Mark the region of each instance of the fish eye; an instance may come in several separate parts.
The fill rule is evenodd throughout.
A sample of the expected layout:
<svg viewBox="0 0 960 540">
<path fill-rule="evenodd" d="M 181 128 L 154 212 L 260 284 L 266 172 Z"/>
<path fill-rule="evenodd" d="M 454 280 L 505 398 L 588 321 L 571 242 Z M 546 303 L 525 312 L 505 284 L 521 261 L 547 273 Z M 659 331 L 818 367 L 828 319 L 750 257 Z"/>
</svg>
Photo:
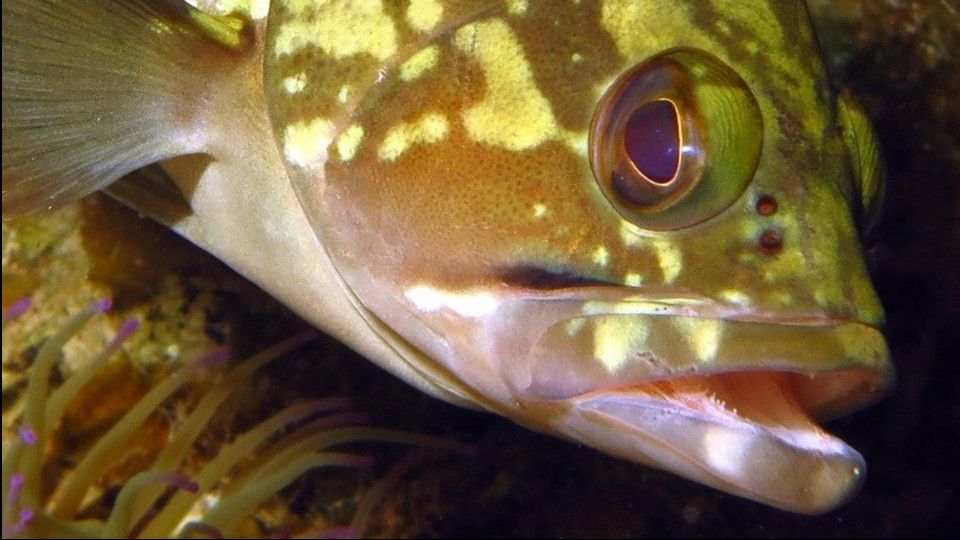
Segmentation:
<svg viewBox="0 0 960 540">
<path fill-rule="evenodd" d="M 604 195 L 623 217 L 641 228 L 657 230 L 674 230 L 690 226 L 713 217 L 731 205 L 749 185 L 759 160 L 762 135 L 762 123 L 758 105 L 746 84 L 730 67 L 708 53 L 692 49 L 672 49 L 636 65 L 616 79 L 597 104 L 590 131 L 590 155 L 593 172 Z"/>
<path fill-rule="evenodd" d="M 659 185 L 665 185 L 676 179 L 680 162 L 679 150 L 683 145 L 680 135 L 678 111 L 675 104 L 668 100 L 657 100 L 644 104 L 631 114 L 626 123 L 622 141 L 627 158 L 636 169 L 636 176 L 647 182 Z"/>
</svg>

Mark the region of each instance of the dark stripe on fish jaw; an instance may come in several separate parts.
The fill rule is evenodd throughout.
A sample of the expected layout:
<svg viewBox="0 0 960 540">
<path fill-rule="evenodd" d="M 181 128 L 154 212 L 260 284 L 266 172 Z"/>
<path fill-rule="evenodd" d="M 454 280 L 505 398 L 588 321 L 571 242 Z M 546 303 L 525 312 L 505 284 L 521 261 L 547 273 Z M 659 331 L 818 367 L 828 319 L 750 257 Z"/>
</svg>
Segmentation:
<svg viewBox="0 0 960 540">
<path fill-rule="evenodd" d="M 498 278 L 503 282 L 510 285 L 536 290 L 551 290 L 592 286 L 625 287 L 623 283 L 609 281 L 602 279 L 580 275 L 566 270 L 552 270 L 532 265 L 517 265 L 502 269 L 498 274 Z"/>
</svg>

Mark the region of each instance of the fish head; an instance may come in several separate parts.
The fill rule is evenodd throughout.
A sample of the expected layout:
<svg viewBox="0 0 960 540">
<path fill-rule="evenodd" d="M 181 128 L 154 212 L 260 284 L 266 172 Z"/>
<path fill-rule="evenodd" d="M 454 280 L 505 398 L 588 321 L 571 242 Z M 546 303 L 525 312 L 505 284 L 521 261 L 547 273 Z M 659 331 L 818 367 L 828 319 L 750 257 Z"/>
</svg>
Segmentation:
<svg viewBox="0 0 960 540">
<path fill-rule="evenodd" d="M 557 8 L 553 3 L 519 2 L 390 5 L 271 3 L 266 51 L 265 86 L 277 141 L 300 202 L 345 287 L 365 313 L 417 350 L 431 382 L 534 429 L 563 436 L 632 460 L 657 466 L 739 495 L 798 512 L 824 512 L 848 498 L 863 477 L 863 458 L 810 420 L 844 414 L 877 399 L 892 382 L 889 354 L 880 330 L 884 316 L 861 254 L 860 215 L 872 213 L 876 198 L 877 155 L 863 150 L 870 133 L 851 98 L 837 96 L 829 85 L 803 5 L 778 3 L 609 1 Z"/>
</svg>

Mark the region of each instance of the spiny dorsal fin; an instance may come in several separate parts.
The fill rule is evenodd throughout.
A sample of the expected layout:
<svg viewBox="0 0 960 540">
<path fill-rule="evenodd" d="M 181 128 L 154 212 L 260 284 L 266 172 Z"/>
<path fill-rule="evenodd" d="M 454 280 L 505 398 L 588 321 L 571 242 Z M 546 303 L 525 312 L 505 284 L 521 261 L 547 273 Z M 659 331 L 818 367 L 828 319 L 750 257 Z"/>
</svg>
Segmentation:
<svg viewBox="0 0 960 540">
<path fill-rule="evenodd" d="M 178 0 L 4 0 L 2 7 L 3 56 L 2 113 L 3 213 L 18 213 L 38 208 L 53 208 L 104 187 L 129 172 L 164 158 L 205 151 L 205 131 L 198 113 L 205 90 L 250 44 L 244 20 L 236 16 L 214 17 L 203 13 Z"/>
</svg>

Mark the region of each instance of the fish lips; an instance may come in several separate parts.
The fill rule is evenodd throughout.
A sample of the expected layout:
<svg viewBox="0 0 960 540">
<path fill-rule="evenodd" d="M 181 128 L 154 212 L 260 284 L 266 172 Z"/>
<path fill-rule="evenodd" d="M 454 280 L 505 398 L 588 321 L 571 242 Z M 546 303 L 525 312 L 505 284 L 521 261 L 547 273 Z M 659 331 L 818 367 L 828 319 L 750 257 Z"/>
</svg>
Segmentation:
<svg viewBox="0 0 960 540">
<path fill-rule="evenodd" d="M 804 408 L 819 419 L 833 417 L 870 404 L 890 388 L 894 376 L 885 339 L 880 331 L 867 324 L 821 319 L 816 322 L 797 323 L 700 317 L 678 314 L 598 313 L 570 318 L 548 327 L 531 348 L 525 364 L 529 371 L 513 371 L 513 387 L 524 395 L 541 399 L 562 399 L 600 390 L 675 378 L 736 372 L 761 371 L 789 372 L 799 374 L 794 383 Z"/>
<path fill-rule="evenodd" d="M 726 492 L 796 513 L 819 514 L 833 509 L 850 499 L 864 482 L 866 468 L 865 461 L 857 451 L 839 439 L 821 431 L 814 426 L 771 426 L 748 421 L 726 412 L 709 411 L 638 393 L 618 391 L 591 394 L 569 400 L 569 410 L 553 428 L 566 436 L 619 457 L 652 465 Z"/>
<path fill-rule="evenodd" d="M 872 324 L 817 315 L 786 320 L 746 313 L 697 294 L 672 291 L 638 293 L 610 288 L 530 292 L 522 296 L 483 289 L 451 292 L 420 284 L 405 291 L 409 317 L 397 317 L 405 310 L 381 309 L 393 327 L 438 361 L 441 383 L 456 385 L 486 407 L 531 428 L 559 435 L 629 460 L 661 468 L 727 492 L 795 512 L 815 514 L 834 508 L 855 493 L 865 474 L 864 460 L 854 449 L 820 429 L 810 417 L 826 418 L 866 405 L 887 390 L 894 379 L 883 335 Z M 370 288 L 366 300 L 397 301 L 382 289 Z"/>
<path fill-rule="evenodd" d="M 875 401 L 890 389 L 894 378 L 887 345 L 880 331 L 869 324 L 821 317 L 795 321 L 693 315 L 692 302 L 655 301 L 582 304 L 572 316 L 556 318 L 527 344 L 525 361 L 514 362 L 503 372 L 517 399 L 532 418 L 546 419 L 540 426 L 614 455 L 663 468 L 712 487 L 793 512 L 815 514 L 829 511 L 849 499 L 863 482 L 866 468 L 862 455 L 841 440 L 824 432 L 812 418 L 823 419 L 847 413 Z"/>
</svg>

